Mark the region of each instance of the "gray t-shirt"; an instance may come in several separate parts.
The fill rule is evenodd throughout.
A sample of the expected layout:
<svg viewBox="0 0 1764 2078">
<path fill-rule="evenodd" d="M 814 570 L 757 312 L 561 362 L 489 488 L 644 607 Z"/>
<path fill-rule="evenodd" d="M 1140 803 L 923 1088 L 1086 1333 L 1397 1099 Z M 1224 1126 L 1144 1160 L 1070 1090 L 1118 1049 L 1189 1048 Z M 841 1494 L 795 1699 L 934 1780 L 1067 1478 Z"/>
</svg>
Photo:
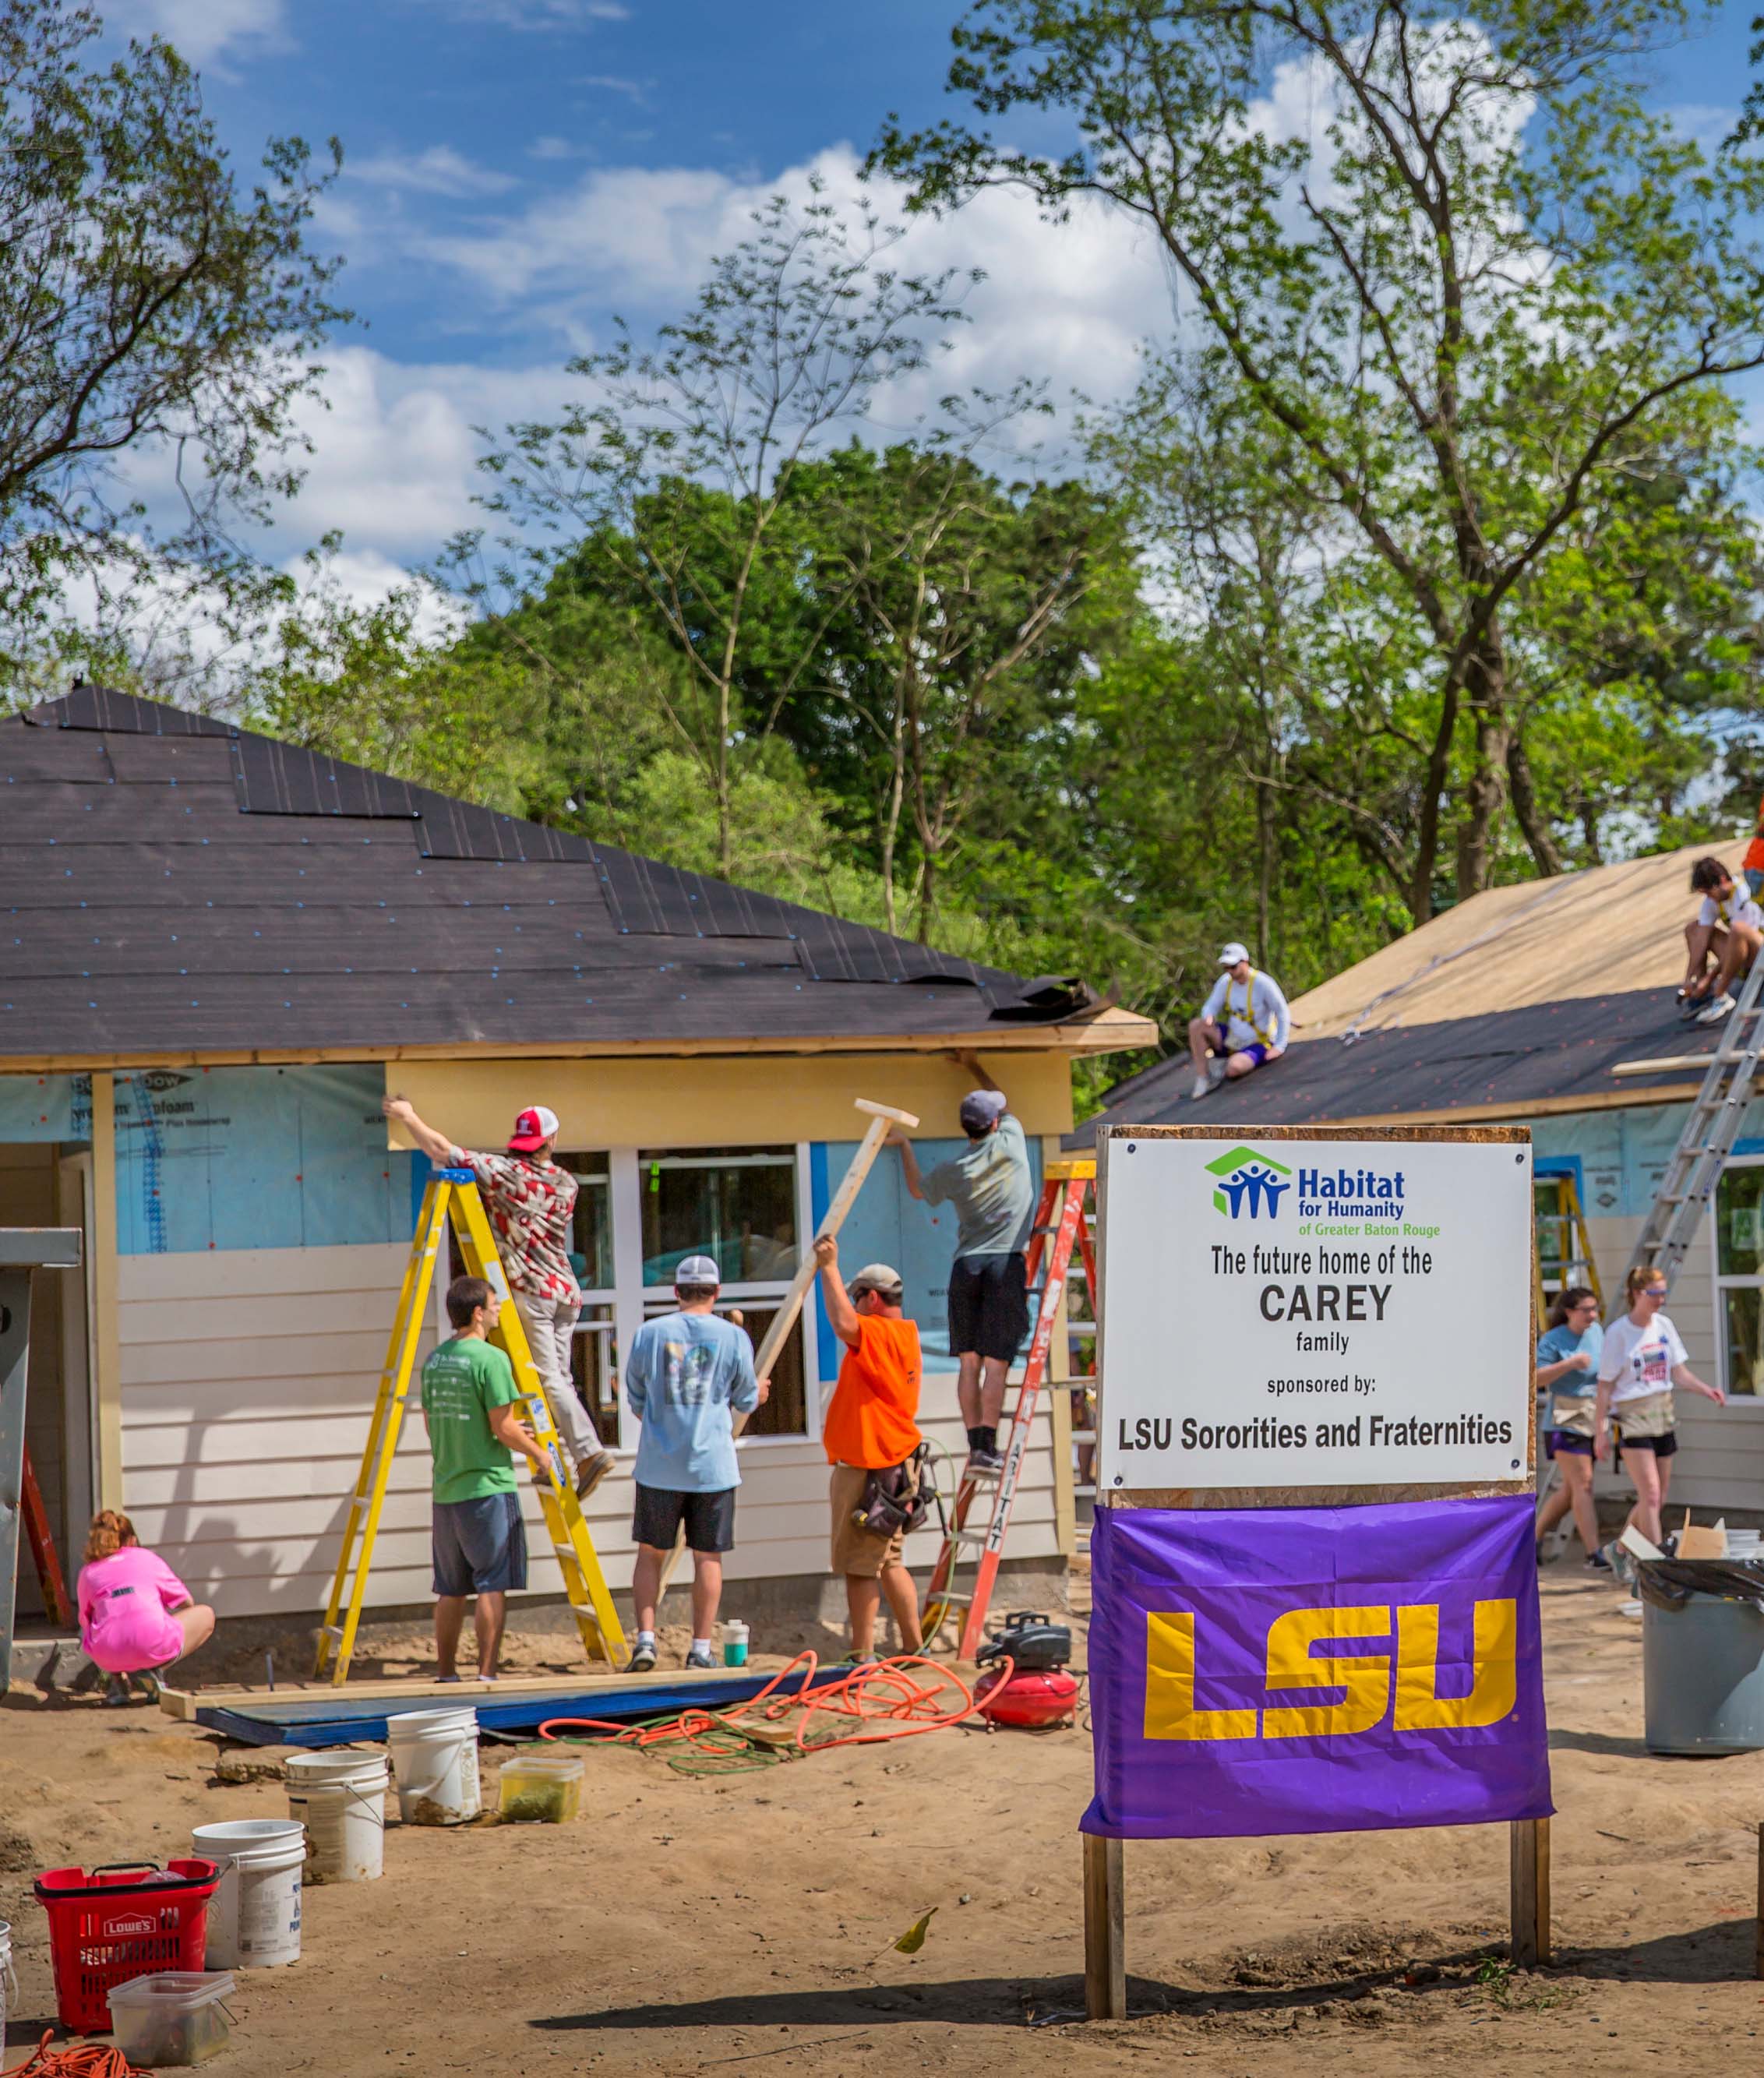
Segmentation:
<svg viewBox="0 0 1764 2078">
<path fill-rule="evenodd" d="M 1034 1216 L 1034 1191 L 1024 1129 L 1015 1117 L 1006 1112 L 994 1131 L 925 1175 L 921 1188 L 928 1204 L 953 1204 L 958 1217 L 957 1257 L 1007 1254 L 1026 1249 Z"/>
</svg>

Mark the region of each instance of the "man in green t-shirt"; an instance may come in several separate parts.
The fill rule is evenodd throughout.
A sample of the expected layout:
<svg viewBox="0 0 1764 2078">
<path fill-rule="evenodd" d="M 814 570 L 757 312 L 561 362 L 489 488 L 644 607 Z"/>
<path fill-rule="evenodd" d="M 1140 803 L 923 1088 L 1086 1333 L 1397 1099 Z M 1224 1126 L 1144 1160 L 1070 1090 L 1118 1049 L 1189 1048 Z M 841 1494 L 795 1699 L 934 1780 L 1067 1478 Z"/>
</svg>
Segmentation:
<svg viewBox="0 0 1764 2078">
<path fill-rule="evenodd" d="M 517 1414 L 522 1400 L 508 1357 L 486 1338 L 498 1322 L 501 1300 L 486 1279 L 463 1275 L 449 1286 L 445 1303 L 455 1336 L 435 1349 L 422 1373 L 422 1406 L 433 1458 L 432 1533 L 438 1675 L 442 1681 L 457 1681 L 457 1656 L 469 1597 L 477 1596 L 474 1623 L 480 1680 L 494 1680 L 508 1592 L 527 1584 L 527 1546 L 511 1452 L 520 1453 L 543 1469 L 546 1453 Z"/>
</svg>

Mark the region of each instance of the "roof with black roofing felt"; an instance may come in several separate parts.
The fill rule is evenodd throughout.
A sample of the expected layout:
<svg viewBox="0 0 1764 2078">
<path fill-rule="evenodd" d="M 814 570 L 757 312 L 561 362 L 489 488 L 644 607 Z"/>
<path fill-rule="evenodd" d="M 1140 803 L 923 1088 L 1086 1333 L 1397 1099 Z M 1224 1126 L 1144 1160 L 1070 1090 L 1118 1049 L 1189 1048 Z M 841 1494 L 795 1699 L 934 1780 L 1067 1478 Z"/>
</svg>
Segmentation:
<svg viewBox="0 0 1764 2078">
<path fill-rule="evenodd" d="M 1111 1090 L 1106 1108 L 1069 1136 L 1069 1146 L 1091 1146 L 1101 1125 L 1286 1125 L 1507 1120 L 1519 1122 L 1544 1113 L 1689 1098 L 1701 1070 L 1668 1070 L 1632 1079 L 1612 1075 L 1616 1063 L 1712 1053 L 1718 1030 L 1683 1022 L 1676 1013 L 1671 986 L 1575 998 L 1472 1016 L 1370 1030 L 1350 1041 L 1337 1036 L 1295 1041 L 1281 1058 L 1193 1101 L 1194 1070 L 1186 1055 L 1162 1062 Z"/>
<path fill-rule="evenodd" d="M 1152 1029 L 1059 977 L 1035 982 L 288 745 L 215 719 L 100 688 L 86 686 L 0 724 L 0 1066 L 65 1066 L 167 1059 L 334 1058 L 513 1053 L 854 1049 L 957 1043 L 1091 1052 L 1147 1043 Z"/>
</svg>

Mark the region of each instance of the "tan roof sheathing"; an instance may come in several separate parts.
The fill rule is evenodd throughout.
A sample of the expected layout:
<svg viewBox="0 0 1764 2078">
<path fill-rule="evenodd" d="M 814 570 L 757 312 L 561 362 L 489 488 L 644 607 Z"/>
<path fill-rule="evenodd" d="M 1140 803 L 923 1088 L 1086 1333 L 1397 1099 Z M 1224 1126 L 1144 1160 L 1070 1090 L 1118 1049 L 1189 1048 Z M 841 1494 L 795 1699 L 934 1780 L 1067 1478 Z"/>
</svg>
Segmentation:
<svg viewBox="0 0 1764 2078">
<path fill-rule="evenodd" d="M 1462 903 L 1292 1002 L 1296 1036 L 1307 1039 L 1337 1035 L 1357 1022 L 1362 1030 L 1423 1024 L 1553 1001 L 1677 985 L 1684 964 L 1683 929 L 1695 911 L 1688 878 L 1695 859 L 1713 853 L 1737 875 L 1746 844 L 1737 841 L 1683 849 L 1489 891 Z"/>
</svg>

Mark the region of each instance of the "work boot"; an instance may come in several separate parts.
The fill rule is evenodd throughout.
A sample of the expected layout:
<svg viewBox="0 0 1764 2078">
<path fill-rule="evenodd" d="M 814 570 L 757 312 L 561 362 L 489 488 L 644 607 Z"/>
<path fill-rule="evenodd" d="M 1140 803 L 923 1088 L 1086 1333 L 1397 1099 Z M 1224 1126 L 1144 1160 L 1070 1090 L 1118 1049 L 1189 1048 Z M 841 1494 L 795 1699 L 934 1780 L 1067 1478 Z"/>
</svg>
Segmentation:
<svg viewBox="0 0 1764 2078">
<path fill-rule="evenodd" d="M 601 1450 L 593 1456 L 583 1460 L 577 1469 L 576 1491 L 578 1501 L 586 1500 L 596 1488 L 615 1468 L 615 1460 L 610 1452 Z"/>
</svg>

